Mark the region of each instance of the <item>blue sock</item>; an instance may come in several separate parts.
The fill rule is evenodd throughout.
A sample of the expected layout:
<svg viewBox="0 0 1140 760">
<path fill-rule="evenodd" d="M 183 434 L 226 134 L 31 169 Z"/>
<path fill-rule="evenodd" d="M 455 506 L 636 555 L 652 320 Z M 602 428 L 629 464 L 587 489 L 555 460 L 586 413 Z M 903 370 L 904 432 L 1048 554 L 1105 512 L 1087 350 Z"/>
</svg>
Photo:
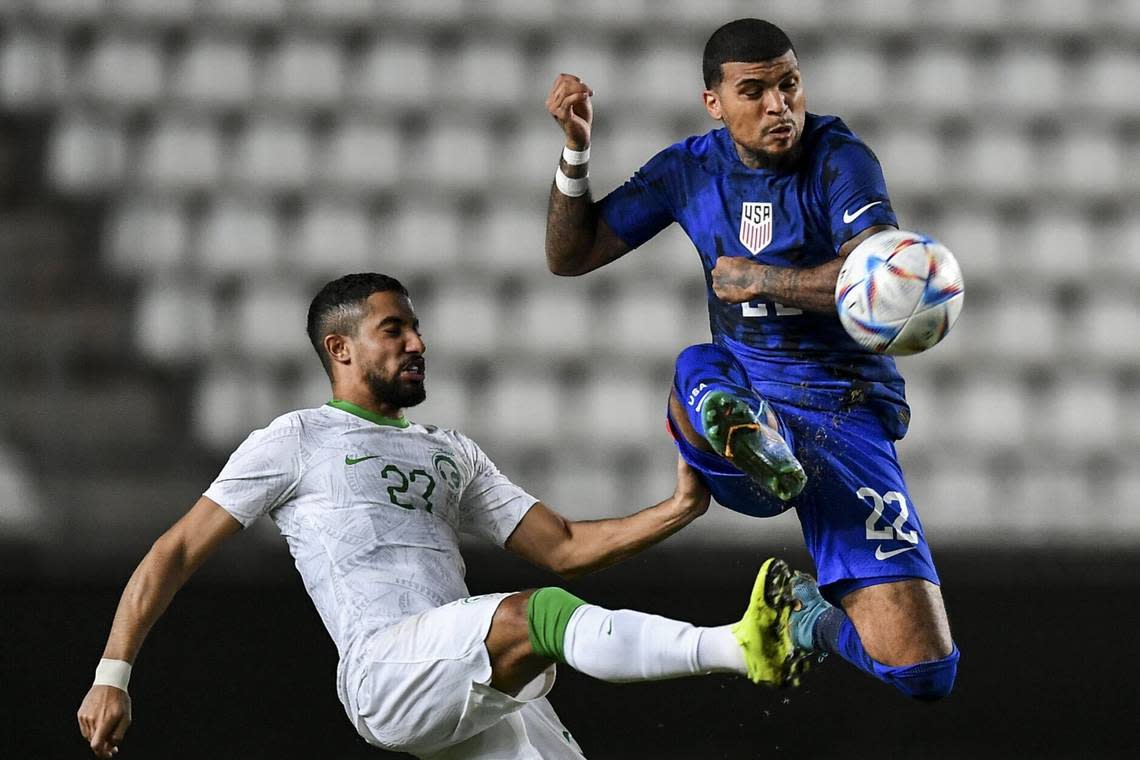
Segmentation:
<svg viewBox="0 0 1140 760">
<path fill-rule="evenodd" d="M 762 401 L 752 388 L 744 367 L 729 351 L 714 344 L 706 343 L 689 346 L 680 353 L 675 363 L 674 389 L 677 397 L 686 410 L 690 423 L 697 432 L 704 430 L 699 411 L 703 398 L 713 391 L 727 391 L 738 397 L 753 401 L 752 405 L 755 410 L 761 409 Z"/>
<path fill-rule="evenodd" d="M 932 701 L 946 697 L 953 689 L 960 653 L 956 646 L 949 655 L 941 659 L 904 666 L 887 666 L 872 659 L 864 649 L 860 636 L 848 617 L 844 614 L 841 620 L 834 616 L 820 622 L 816 629 L 816 640 L 821 649 L 838 654 L 859 669 L 880 680 L 893 686 L 903 693 L 916 699 Z"/>
</svg>

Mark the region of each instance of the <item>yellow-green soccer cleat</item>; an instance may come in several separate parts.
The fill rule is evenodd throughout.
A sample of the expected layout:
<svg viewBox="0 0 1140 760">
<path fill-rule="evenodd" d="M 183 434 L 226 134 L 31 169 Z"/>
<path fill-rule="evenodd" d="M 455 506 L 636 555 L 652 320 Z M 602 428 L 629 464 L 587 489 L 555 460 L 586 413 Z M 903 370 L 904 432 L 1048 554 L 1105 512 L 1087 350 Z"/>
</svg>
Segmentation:
<svg viewBox="0 0 1140 760">
<path fill-rule="evenodd" d="M 743 399 L 726 391 L 713 391 L 703 400 L 700 417 L 704 436 L 711 446 L 764 489 L 782 501 L 789 501 L 802 491 L 807 480 L 804 470 L 781 435 L 775 415 L 765 402 L 758 415 Z"/>
<path fill-rule="evenodd" d="M 793 573 L 784 561 L 772 557 L 764 562 L 756 578 L 748 607 L 742 619 L 732 626 L 732 632 L 743 650 L 749 678 L 755 683 L 776 686 L 796 686 L 808 666 L 811 651 L 798 648 L 793 641 L 789 619 L 797 603 L 792 587 Z"/>
</svg>

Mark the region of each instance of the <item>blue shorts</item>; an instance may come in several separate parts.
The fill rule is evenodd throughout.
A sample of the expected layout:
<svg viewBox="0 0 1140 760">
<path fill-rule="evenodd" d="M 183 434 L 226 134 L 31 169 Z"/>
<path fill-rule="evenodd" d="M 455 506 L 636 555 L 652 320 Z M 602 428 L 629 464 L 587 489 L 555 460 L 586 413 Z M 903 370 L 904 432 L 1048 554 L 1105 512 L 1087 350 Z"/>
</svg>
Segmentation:
<svg viewBox="0 0 1140 760">
<path fill-rule="evenodd" d="M 829 599 L 837 600 L 859 588 L 899 580 L 917 578 L 940 584 L 919 516 L 911 504 L 893 440 L 876 414 L 865 406 L 843 411 L 815 411 L 769 401 L 780 420 L 780 431 L 809 477 L 804 490 L 787 504 L 766 493 L 725 458 L 695 448 L 669 424 L 683 459 L 699 473 L 719 504 L 744 514 L 761 517 L 771 516 L 795 507 L 808 550 L 816 566 L 818 581 Z M 727 385 L 738 386 L 748 382 L 739 363 L 725 379 Z"/>
</svg>

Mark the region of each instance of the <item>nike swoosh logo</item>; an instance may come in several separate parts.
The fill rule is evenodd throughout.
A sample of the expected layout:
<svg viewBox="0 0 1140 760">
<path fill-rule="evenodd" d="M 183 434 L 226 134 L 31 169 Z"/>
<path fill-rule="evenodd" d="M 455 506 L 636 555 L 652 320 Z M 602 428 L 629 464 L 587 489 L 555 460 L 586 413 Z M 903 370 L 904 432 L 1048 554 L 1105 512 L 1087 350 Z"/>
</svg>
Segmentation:
<svg viewBox="0 0 1140 760">
<path fill-rule="evenodd" d="M 850 214 L 845 209 L 843 216 L 843 221 L 845 224 L 849 224 L 856 220 L 860 216 L 869 209 L 874 206 L 882 203 L 882 200 L 878 201 L 872 202 L 856 210 L 854 214 Z"/>
<path fill-rule="evenodd" d="M 898 549 L 885 552 L 882 549 L 881 545 L 876 547 L 875 556 L 876 559 L 881 561 L 917 548 L 916 546 L 905 547 Z"/>
<path fill-rule="evenodd" d="M 345 465 L 354 465 L 361 462 L 379 457 L 381 455 L 371 455 L 358 458 L 354 458 L 349 455 L 346 455 L 345 460 Z"/>
</svg>

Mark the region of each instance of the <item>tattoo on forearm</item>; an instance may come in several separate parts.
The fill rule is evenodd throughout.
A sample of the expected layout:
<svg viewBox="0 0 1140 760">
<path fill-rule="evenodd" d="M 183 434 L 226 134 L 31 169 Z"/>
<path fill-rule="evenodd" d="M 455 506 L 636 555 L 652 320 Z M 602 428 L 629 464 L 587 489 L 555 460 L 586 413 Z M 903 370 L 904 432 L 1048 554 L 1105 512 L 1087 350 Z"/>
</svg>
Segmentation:
<svg viewBox="0 0 1140 760">
<path fill-rule="evenodd" d="M 806 269 L 789 267 L 765 266 L 759 282 L 759 297 L 801 309 L 820 312 L 835 311 L 834 292 L 838 266 L 830 262 L 823 265 Z"/>
<path fill-rule="evenodd" d="M 592 248 L 597 220 L 597 213 L 590 190 L 580 197 L 569 197 L 561 193 L 552 180 L 549 198 L 545 246 L 548 265 L 553 270 L 572 270 L 578 262 L 578 252 Z M 588 164 L 571 166 L 561 159 L 560 168 L 568 177 L 578 178 L 586 175 Z"/>
</svg>

